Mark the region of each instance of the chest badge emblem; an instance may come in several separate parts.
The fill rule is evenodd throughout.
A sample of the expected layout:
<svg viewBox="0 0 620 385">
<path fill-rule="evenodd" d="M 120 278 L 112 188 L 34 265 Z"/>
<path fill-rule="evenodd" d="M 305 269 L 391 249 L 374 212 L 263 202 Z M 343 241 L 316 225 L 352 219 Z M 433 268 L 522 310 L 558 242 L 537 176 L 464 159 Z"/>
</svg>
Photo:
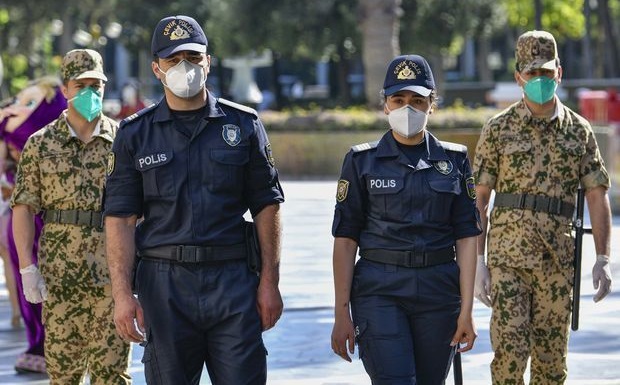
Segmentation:
<svg viewBox="0 0 620 385">
<path fill-rule="evenodd" d="M 223 126 L 222 135 L 223 138 L 226 143 L 231 146 L 236 146 L 240 143 L 241 139 L 240 129 L 238 126 L 231 124 L 227 124 Z"/>
<path fill-rule="evenodd" d="M 434 165 L 435 169 L 439 172 L 444 175 L 447 175 L 451 173 L 453 169 L 453 165 L 450 161 L 440 160 L 442 161 L 435 162 Z"/>
</svg>

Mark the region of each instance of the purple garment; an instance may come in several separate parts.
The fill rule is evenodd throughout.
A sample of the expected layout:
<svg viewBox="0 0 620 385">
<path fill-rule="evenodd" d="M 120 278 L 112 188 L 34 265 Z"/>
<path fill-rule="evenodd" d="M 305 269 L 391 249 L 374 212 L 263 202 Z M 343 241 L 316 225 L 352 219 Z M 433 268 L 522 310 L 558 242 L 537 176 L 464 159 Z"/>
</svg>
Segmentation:
<svg viewBox="0 0 620 385">
<path fill-rule="evenodd" d="M 62 112 L 67 107 L 67 103 L 59 88 L 57 88 L 54 98 L 49 103 L 44 99 L 26 120 L 12 132 L 5 131 L 6 124 L 6 120 L 0 123 L 0 136 L 5 142 L 13 144 L 20 152 L 23 149 L 28 138 L 34 133 L 59 117 Z"/>
<path fill-rule="evenodd" d="M 25 326 L 29 345 L 26 353 L 42 356 L 44 355 L 44 329 L 42 321 L 42 304 L 31 304 L 24 298 L 21 276 L 19 272 L 19 261 L 12 230 L 12 222 L 13 216 L 11 211 L 7 228 L 8 236 L 8 249 L 15 276 L 18 300 Z M 62 112 L 66 107 L 67 103 L 59 88 L 56 88 L 55 96 L 49 104 L 44 99 L 26 120 L 12 132 L 5 131 L 6 120 L 0 122 L 0 137 L 7 143 L 12 143 L 21 153 L 28 138 L 34 133 L 59 117 Z M 35 220 L 35 234 L 33 248 L 33 263 L 38 264 L 38 259 L 37 255 L 39 238 L 43 227 L 43 221 L 41 215 L 36 215 Z M 6 170 L 7 181 L 14 183 L 14 170 Z"/>
</svg>

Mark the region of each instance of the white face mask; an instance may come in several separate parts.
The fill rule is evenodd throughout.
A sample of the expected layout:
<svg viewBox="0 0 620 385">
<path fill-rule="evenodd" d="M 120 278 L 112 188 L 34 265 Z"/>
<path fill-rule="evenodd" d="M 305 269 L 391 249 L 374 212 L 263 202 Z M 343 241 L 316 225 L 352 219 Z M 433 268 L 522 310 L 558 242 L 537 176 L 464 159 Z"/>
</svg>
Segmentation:
<svg viewBox="0 0 620 385">
<path fill-rule="evenodd" d="M 199 65 L 191 63 L 185 60 L 183 60 L 171 68 L 169 68 L 167 72 L 163 72 L 158 66 L 159 71 L 165 74 L 166 82 L 162 82 L 172 93 L 181 98 L 189 98 L 194 96 L 200 92 L 206 81 L 206 75 L 203 67 Z"/>
<path fill-rule="evenodd" d="M 388 121 L 393 131 L 406 138 L 409 138 L 421 132 L 426 126 L 428 118 L 428 114 L 414 108 L 409 105 L 402 106 L 403 107 L 390 111 L 388 115 Z"/>
</svg>

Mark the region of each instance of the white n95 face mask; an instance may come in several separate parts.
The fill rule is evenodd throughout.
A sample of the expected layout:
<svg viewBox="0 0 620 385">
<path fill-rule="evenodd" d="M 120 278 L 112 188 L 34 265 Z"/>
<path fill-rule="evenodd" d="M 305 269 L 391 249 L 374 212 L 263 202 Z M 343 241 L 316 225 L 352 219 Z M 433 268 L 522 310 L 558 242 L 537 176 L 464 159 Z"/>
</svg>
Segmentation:
<svg viewBox="0 0 620 385">
<path fill-rule="evenodd" d="M 422 111 L 416 109 L 409 105 L 402 106 L 403 107 L 390 111 L 388 115 L 388 120 L 391 127 L 398 134 L 406 138 L 412 137 L 421 132 L 426 126 L 428 118 L 428 114 Z"/>
<path fill-rule="evenodd" d="M 162 82 L 172 93 L 181 98 L 189 98 L 194 96 L 200 92 L 206 81 L 206 75 L 203 67 L 199 65 L 191 63 L 186 60 L 183 60 L 171 68 L 169 68 L 167 72 L 163 72 L 158 66 L 160 72 L 165 73 L 165 84 L 162 80 Z"/>
</svg>

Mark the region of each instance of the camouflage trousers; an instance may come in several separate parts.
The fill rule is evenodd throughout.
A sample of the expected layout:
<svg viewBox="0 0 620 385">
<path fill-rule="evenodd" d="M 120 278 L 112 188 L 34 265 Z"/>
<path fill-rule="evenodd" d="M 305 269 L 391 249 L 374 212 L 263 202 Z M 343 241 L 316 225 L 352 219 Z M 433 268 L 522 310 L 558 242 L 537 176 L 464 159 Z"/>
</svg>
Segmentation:
<svg viewBox="0 0 620 385">
<path fill-rule="evenodd" d="M 501 266 L 490 268 L 491 280 L 492 314 L 490 328 L 491 343 L 494 353 L 491 368 L 493 384 L 500 385 L 520 385 L 525 383 L 523 377 L 528 359 L 531 358 L 530 368 L 530 385 L 540 385 L 563 384 L 567 376 L 566 358 L 568 350 L 569 325 L 571 306 L 572 284 L 572 269 L 561 269 L 551 260 L 544 260 L 542 270 L 521 269 Z"/>
<path fill-rule="evenodd" d="M 82 383 L 87 372 L 92 385 L 131 385 L 131 379 L 128 373 L 130 345 L 122 340 L 116 332 L 113 320 L 113 303 L 110 285 L 103 287 L 60 287 L 48 286 L 49 293 L 43 307 L 43 320 L 45 328 L 45 355 L 47 369 L 51 385 L 76 385 Z"/>
</svg>

